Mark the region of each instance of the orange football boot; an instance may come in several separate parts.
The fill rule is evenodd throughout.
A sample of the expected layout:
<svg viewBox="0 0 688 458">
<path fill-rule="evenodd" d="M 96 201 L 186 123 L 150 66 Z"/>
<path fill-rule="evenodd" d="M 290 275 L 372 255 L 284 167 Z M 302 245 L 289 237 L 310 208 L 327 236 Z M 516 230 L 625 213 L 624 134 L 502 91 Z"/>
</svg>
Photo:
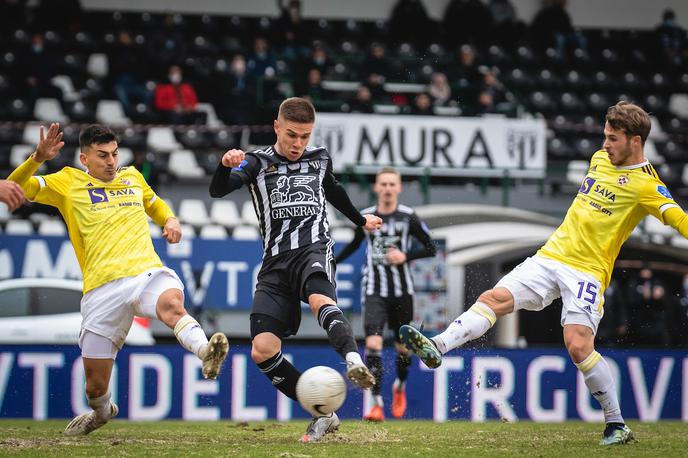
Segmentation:
<svg viewBox="0 0 688 458">
<path fill-rule="evenodd" d="M 384 416 L 384 412 L 382 406 L 376 405 L 371 408 L 367 415 L 365 415 L 363 419 L 367 421 L 376 422 L 380 422 L 384 421 L 385 417 Z"/>
<path fill-rule="evenodd" d="M 393 387 L 393 398 L 391 410 L 394 417 L 398 419 L 402 418 L 404 416 L 407 406 L 407 402 L 404 387 L 398 390 Z"/>
</svg>

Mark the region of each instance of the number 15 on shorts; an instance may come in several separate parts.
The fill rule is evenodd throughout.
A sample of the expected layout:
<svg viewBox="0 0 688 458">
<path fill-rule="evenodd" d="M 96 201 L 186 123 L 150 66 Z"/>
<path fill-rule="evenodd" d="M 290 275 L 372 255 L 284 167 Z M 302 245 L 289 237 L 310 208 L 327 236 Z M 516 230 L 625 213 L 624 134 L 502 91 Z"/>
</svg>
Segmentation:
<svg viewBox="0 0 688 458">
<path fill-rule="evenodd" d="M 587 302 L 594 305 L 597 297 L 597 287 L 594 283 L 581 281 L 577 283 L 579 287 L 577 297 L 578 299 L 582 299 Z"/>
</svg>

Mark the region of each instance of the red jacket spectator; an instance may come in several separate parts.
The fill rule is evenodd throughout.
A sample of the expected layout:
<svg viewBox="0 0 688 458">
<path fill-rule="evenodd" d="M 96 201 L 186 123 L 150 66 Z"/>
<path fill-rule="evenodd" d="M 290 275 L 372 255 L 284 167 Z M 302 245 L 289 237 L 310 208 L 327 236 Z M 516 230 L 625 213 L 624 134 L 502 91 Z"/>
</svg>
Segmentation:
<svg viewBox="0 0 688 458">
<path fill-rule="evenodd" d="M 158 84 L 155 89 L 155 108 L 160 111 L 173 111 L 178 108 L 184 111 L 194 111 L 198 102 L 197 96 L 193 87 L 187 83 L 182 83 L 177 85 L 173 84 Z"/>
</svg>

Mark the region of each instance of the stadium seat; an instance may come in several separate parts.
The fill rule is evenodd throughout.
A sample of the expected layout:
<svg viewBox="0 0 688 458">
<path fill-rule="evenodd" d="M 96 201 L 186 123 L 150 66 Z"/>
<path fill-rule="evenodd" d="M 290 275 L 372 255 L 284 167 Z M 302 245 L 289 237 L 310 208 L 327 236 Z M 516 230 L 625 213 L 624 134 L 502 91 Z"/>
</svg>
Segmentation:
<svg viewBox="0 0 688 458">
<path fill-rule="evenodd" d="M 673 114 L 682 118 L 688 118 L 688 94 L 674 94 L 670 97 L 669 104 L 669 109 Z"/>
<path fill-rule="evenodd" d="M 22 144 L 16 144 L 11 147 L 10 154 L 10 167 L 15 168 L 25 162 L 29 155 L 33 153 L 35 146 Z"/>
<path fill-rule="evenodd" d="M 44 132 L 49 126 L 44 123 L 27 123 L 24 128 L 22 139 L 23 143 L 30 145 L 35 145 L 39 142 L 40 136 L 40 128 L 43 124 Z"/>
<path fill-rule="evenodd" d="M 106 54 L 100 53 L 94 53 L 89 56 L 86 68 L 89 74 L 97 78 L 104 78 L 108 75 L 109 69 L 108 58 Z"/>
<path fill-rule="evenodd" d="M 66 227 L 62 221 L 57 219 L 44 219 L 39 223 L 38 230 L 38 234 L 44 236 L 63 236 L 67 235 L 67 231 Z"/>
<path fill-rule="evenodd" d="M 76 91 L 72 80 L 70 76 L 66 75 L 57 75 L 51 79 L 51 83 L 59 88 L 62 92 L 63 100 L 67 102 L 72 102 L 78 100 L 80 97 L 79 93 Z"/>
<path fill-rule="evenodd" d="M 64 123 L 68 121 L 68 119 L 64 112 L 60 103 L 57 99 L 51 98 L 38 98 L 34 105 L 34 119 L 50 122 L 57 122 Z"/>
<path fill-rule="evenodd" d="M 184 150 L 170 152 L 169 163 L 169 171 L 177 177 L 180 178 L 200 178 L 205 175 L 204 171 L 198 164 L 192 151 Z"/>
<path fill-rule="evenodd" d="M 196 232 L 195 228 L 191 225 L 187 224 L 181 224 L 182 235 L 182 239 L 188 239 L 186 240 L 192 239 L 196 237 Z"/>
<path fill-rule="evenodd" d="M 248 225 L 259 226 L 259 221 L 254 210 L 253 205 L 251 201 L 245 201 L 242 205 L 241 214 L 241 218 L 244 223 Z"/>
<path fill-rule="evenodd" d="M 119 166 L 122 167 L 130 165 L 133 161 L 134 157 L 133 152 L 130 148 L 124 147 L 118 147 L 119 157 Z"/>
<path fill-rule="evenodd" d="M 589 166 L 589 162 L 585 161 L 573 160 L 568 163 L 566 177 L 568 181 L 574 184 L 580 184 L 585 177 Z"/>
<path fill-rule="evenodd" d="M 147 144 L 150 149 L 157 151 L 168 152 L 181 149 L 182 145 L 175 138 L 173 129 L 170 127 L 151 127 L 148 132 Z"/>
<path fill-rule="evenodd" d="M 203 201 L 199 199 L 183 199 L 180 204 L 178 216 L 183 223 L 188 223 L 197 226 L 202 226 L 210 223 L 210 219 Z"/>
<path fill-rule="evenodd" d="M 206 125 L 209 127 L 221 127 L 222 123 L 217 116 L 216 112 L 212 104 L 208 103 L 197 103 L 197 111 L 206 113 L 207 117 L 206 118 Z"/>
<path fill-rule="evenodd" d="M 261 238 L 259 230 L 256 226 L 238 226 L 233 229 L 232 234 L 232 238 L 236 240 L 258 240 Z"/>
<path fill-rule="evenodd" d="M 688 239 L 684 238 L 682 235 L 678 234 L 674 234 L 671 238 L 670 242 L 672 246 L 675 246 L 684 249 L 688 249 Z"/>
<path fill-rule="evenodd" d="M 645 222 L 644 227 L 647 233 L 655 240 L 661 240 L 660 244 L 664 242 L 675 234 L 674 229 L 669 226 L 663 224 L 659 220 L 652 216 L 647 216 L 644 221 Z"/>
<path fill-rule="evenodd" d="M 211 222 L 222 225 L 226 227 L 232 227 L 241 224 L 241 219 L 235 202 L 230 200 L 226 200 L 214 200 L 211 207 L 210 218 Z"/>
<path fill-rule="evenodd" d="M 327 207 L 328 223 L 331 229 L 332 228 L 340 226 L 345 223 L 339 218 L 338 211 L 330 204 L 328 202 Z"/>
<path fill-rule="evenodd" d="M 30 221 L 22 219 L 12 219 L 7 222 L 5 229 L 5 233 L 9 235 L 33 235 L 34 232 L 33 227 Z"/>
<path fill-rule="evenodd" d="M 354 239 L 354 231 L 351 227 L 345 226 L 339 226 L 341 227 L 336 227 L 330 230 L 330 234 L 333 240 L 337 242 L 347 243 Z"/>
<path fill-rule="evenodd" d="M 659 154 L 654 141 L 648 138 L 644 146 L 643 151 L 645 156 L 652 164 L 656 166 L 660 165 L 665 162 L 665 158 Z"/>
<path fill-rule="evenodd" d="M 131 124 L 131 120 L 126 116 L 121 104 L 118 100 L 100 100 L 96 108 L 96 118 L 98 122 L 110 125 L 127 125 Z"/>
<path fill-rule="evenodd" d="M 684 186 L 688 186 L 688 164 L 686 165 L 684 165 L 683 168 L 681 177 L 681 181 Z"/>
<path fill-rule="evenodd" d="M 202 227 L 200 234 L 200 238 L 205 239 L 219 240 L 223 240 L 227 238 L 227 231 L 223 226 L 210 224 L 212 225 L 206 225 Z"/>
<path fill-rule="evenodd" d="M 65 107 L 66 113 L 71 120 L 76 122 L 83 123 L 91 123 L 95 122 L 95 107 L 90 103 L 83 101 L 79 101 L 71 103 L 67 103 Z"/>
</svg>

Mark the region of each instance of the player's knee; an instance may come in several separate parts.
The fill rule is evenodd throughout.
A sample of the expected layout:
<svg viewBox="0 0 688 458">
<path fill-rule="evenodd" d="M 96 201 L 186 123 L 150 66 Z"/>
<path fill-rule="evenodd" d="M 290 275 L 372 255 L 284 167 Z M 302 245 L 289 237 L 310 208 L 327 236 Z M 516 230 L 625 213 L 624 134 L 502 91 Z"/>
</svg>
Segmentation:
<svg viewBox="0 0 688 458">
<path fill-rule="evenodd" d="M 97 379 L 87 380 L 85 391 L 88 398 L 93 399 L 102 396 L 106 394 L 108 389 L 108 384 L 106 381 L 95 378 Z"/>
<path fill-rule="evenodd" d="M 513 312 L 514 308 L 514 300 L 512 294 L 505 288 L 498 287 L 484 292 L 479 296 L 478 301 L 485 304 L 493 310 L 498 317 Z"/>
<path fill-rule="evenodd" d="M 170 289 L 161 294 L 157 302 L 157 314 L 164 322 L 175 317 L 178 319 L 186 313 L 184 307 L 184 297 L 180 290 L 174 289 Z"/>
<path fill-rule="evenodd" d="M 378 352 L 382 350 L 383 346 L 383 341 L 382 336 L 376 335 L 371 335 L 366 338 L 366 343 L 365 345 L 367 350 L 377 351 Z"/>
<path fill-rule="evenodd" d="M 275 355 L 279 350 L 279 348 L 274 348 L 273 346 L 263 342 L 257 342 L 254 340 L 252 344 L 251 355 L 252 360 L 257 364 L 261 363 L 267 360 Z"/>
<path fill-rule="evenodd" d="M 566 347 L 569 354 L 574 363 L 579 363 L 583 361 L 591 354 L 595 347 L 585 339 L 575 338 L 567 341 L 566 343 Z"/>
</svg>

